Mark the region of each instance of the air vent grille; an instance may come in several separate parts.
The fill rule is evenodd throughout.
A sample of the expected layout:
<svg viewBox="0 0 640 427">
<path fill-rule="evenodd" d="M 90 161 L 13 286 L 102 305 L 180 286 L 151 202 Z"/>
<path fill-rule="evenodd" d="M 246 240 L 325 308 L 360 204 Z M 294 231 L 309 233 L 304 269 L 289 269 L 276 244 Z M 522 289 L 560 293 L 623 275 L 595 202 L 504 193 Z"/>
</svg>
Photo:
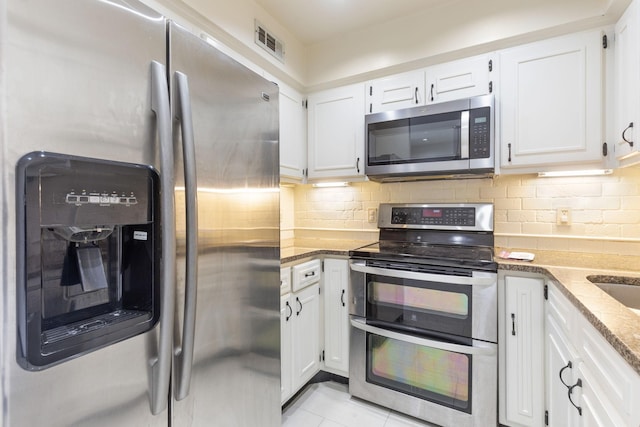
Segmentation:
<svg viewBox="0 0 640 427">
<path fill-rule="evenodd" d="M 284 43 L 276 37 L 263 26 L 260 22 L 256 20 L 255 23 L 255 42 L 264 49 L 279 60 L 284 63 Z"/>
</svg>

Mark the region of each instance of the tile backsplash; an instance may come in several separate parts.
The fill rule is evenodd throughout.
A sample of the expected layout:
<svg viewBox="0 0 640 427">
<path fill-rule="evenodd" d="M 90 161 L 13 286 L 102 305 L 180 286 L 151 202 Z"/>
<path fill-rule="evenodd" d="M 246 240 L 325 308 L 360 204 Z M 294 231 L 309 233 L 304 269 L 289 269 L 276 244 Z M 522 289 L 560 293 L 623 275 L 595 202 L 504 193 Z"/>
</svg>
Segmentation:
<svg viewBox="0 0 640 427">
<path fill-rule="evenodd" d="M 440 203 L 491 202 L 495 204 L 495 228 L 496 246 L 532 250 L 553 250 L 630 255 L 640 253 L 640 167 L 615 170 L 611 175 L 598 177 L 540 178 L 535 175 L 503 175 L 494 178 L 438 181 L 425 181 L 381 184 L 372 182 L 351 183 L 347 188 L 315 188 L 310 185 L 299 185 L 281 188 L 281 236 L 283 240 L 295 238 L 297 243 L 309 240 L 340 238 L 368 241 L 377 240 L 377 224 L 368 222 L 370 209 L 376 209 L 380 203 L 389 202 L 409 203 L 428 202 Z M 564 208 L 570 208 L 570 224 L 557 224 L 557 211 Z"/>
</svg>

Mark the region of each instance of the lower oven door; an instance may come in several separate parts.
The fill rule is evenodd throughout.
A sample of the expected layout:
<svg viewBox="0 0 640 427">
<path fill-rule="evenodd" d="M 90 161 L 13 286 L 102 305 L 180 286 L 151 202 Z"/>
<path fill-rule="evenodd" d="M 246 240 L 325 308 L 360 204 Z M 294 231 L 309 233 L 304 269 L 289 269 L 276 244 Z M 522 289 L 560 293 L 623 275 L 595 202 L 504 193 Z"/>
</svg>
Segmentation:
<svg viewBox="0 0 640 427">
<path fill-rule="evenodd" d="M 349 391 L 352 395 L 442 426 L 495 426 L 497 422 L 497 344 L 476 340 L 469 346 L 429 339 L 367 324 L 363 318 L 351 316 L 351 334 Z"/>
</svg>

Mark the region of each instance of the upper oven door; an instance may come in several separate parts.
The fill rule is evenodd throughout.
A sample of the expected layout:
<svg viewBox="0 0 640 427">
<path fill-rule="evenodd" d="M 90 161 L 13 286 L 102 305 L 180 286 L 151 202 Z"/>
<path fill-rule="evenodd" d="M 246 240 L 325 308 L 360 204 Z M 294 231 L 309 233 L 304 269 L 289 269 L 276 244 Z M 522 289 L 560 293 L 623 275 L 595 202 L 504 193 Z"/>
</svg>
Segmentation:
<svg viewBox="0 0 640 427">
<path fill-rule="evenodd" d="M 353 259 L 350 264 L 352 272 L 351 276 L 353 301 L 350 314 L 366 318 L 367 323 L 439 337 L 453 335 L 458 337 L 463 341 L 473 338 L 497 343 L 497 274 L 490 272 L 479 272 L 462 269 L 443 269 L 426 266 L 410 265 L 410 269 L 404 269 L 396 263 L 387 263 L 383 261 L 368 261 Z"/>
</svg>

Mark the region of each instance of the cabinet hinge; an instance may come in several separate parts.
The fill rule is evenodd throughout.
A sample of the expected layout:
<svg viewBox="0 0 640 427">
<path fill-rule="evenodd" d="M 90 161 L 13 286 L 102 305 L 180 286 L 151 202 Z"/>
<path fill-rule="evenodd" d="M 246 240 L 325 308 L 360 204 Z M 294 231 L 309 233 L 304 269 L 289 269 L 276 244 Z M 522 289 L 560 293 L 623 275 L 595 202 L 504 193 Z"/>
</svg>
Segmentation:
<svg viewBox="0 0 640 427">
<path fill-rule="evenodd" d="M 492 93 L 493 91 L 493 84 L 491 80 L 489 83 L 489 93 Z"/>
<path fill-rule="evenodd" d="M 370 103 L 369 109 L 369 113 L 372 113 L 372 103 Z"/>
<path fill-rule="evenodd" d="M 321 362 L 325 360 L 325 352 L 323 349 L 322 352 L 319 356 L 319 361 Z"/>
<path fill-rule="evenodd" d="M 607 49 L 608 47 L 608 38 L 606 34 L 604 36 L 603 34 L 602 41 L 603 49 Z"/>
<path fill-rule="evenodd" d="M 369 95 L 372 96 L 372 86 L 370 86 Z"/>
<path fill-rule="evenodd" d="M 302 99 L 302 107 L 306 109 L 308 108 L 308 100 L 304 99 L 303 101 Z"/>
<path fill-rule="evenodd" d="M 604 142 L 602 146 L 602 153 L 603 157 L 607 157 L 608 153 L 608 146 L 606 142 Z"/>
<path fill-rule="evenodd" d="M 321 263 L 321 271 L 324 272 L 325 270 L 324 260 L 322 260 Z"/>
<path fill-rule="evenodd" d="M 548 300 L 548 285 L 545 284 L 544 287 L 544 299 L 547 300 Z"/>
<path fill-rule="evenodd" d="M 549 424 L 549 412 L 550 411 L 546 410 L 544 415 L 545 425 L 546 426 L 550 425 Z"/>
<path fill-rule="evenodd" d="M 489 72 L 492 72 L 493 66 L 493 64 L 492 60 L 489 60 L 488 66 Z"/>
</svg>

